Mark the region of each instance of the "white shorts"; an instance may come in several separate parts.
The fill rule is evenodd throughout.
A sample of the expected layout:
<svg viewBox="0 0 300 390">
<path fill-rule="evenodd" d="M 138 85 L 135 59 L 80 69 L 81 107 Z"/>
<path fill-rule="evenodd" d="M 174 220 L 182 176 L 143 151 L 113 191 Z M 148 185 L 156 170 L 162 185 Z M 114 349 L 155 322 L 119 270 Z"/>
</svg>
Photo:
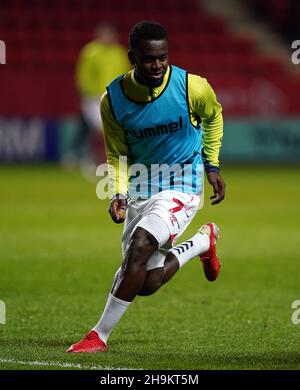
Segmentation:
<svg viewBox="0 0 300 390">
<path fill-rule="evenodd" d="M 81 101 L 81 110 L 83 114 L 85 120 L 90 128 L 95 132 L 102 131 L 102 120 L 100 112 L 100 97 L 97 97 L 93 98 L 82 98 Z"/>
<path fill-rule="evenodd" d="M 125 225 L 122 240 L 122 253 L 124 259 L 130 239 L 130 238 L 137 227 L 142 227 L 153 235 L 157 240 L 159 248 L 151 257 L 148 262 L 146 268 L 147 271 L 155 268 L 163 267 L 166 254 L 173 244 L 182 234 L 195 216 L 200 204 L 200 196 L 192 194 L 187 194 L 175 191 L 167 190 L 159 193 L 146 200 L 134 199 L 129 199 L 127 207 Z"/>
</svg>

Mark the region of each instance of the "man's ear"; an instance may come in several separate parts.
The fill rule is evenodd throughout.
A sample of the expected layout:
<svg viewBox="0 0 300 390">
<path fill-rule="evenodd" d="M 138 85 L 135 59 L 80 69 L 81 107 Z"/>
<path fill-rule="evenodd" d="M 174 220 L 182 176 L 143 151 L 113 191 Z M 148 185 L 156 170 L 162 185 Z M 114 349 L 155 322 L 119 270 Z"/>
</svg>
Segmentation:
<svg viewBox="0 0 300 390">
<path fill-rule="evenodd" d="M 128 53 L 128 58 L 131 64 L 131 65 L 135 65 L 136 61 L 135 58 L 135 54 L 133 50 L 129 50 Z"/>
</svg>

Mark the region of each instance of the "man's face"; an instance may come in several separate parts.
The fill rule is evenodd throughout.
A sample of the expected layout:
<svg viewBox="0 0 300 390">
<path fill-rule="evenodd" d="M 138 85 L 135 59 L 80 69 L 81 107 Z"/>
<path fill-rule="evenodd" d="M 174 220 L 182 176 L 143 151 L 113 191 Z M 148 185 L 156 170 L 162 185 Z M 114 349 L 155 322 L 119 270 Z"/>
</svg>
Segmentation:
<svg viewBox="0 0 300 390">
<path fill-rule="evenodd" d="M 135 71 L 138 81 L 142 82 L 142 83 L 151 87 L 156 87 L 162 84 L 163 78 L 167 70 L 168 62 L 168 40 L 143 40 L 137 49 L 133 51 L 129 51 L 129 56 L 130 62 L 134 65 Z"/>
</svg>

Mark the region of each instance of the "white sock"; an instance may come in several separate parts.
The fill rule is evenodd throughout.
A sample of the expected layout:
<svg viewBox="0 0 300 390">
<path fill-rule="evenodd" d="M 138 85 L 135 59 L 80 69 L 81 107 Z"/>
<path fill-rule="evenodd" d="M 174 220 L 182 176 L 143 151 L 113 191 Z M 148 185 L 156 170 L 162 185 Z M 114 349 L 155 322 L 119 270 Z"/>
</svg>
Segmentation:
<svg viewBox="0 0 300 390">
<path fill-rule="evenodd" d="M 105 307 L 101 317 L 97 325 L 93 328 L 99 335 L 102 340 L 106 343 L 109 336 L 111 332 L 115 326 L 127 309 L 131 302 L 124 301 L 115 297 L 110 293 Z"/>
<path fill-rule="evenodd" d="M 204 254 L 209 248 L 210 240 L 208 234 L 196 233 L 191 239 L 184 242 L 172 248 L 171 251 L 176 257 L 178 260 L 180 268 L 187 262 L 191 259 L 197 256 Z"/>
</svg>

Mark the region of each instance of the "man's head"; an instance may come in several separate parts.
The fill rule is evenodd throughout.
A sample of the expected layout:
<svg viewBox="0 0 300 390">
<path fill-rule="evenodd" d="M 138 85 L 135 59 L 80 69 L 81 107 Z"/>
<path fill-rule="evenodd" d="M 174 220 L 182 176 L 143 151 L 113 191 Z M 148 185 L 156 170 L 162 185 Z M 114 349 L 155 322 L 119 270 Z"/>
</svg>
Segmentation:
<svg viewBox="0 0 300 390">
<path fill-rule="evenodd" d="M 118 41 L 118 33 L 115 27 L 115 26 L 110 23 L 106 22 L 100 23 L 102 24 L 97 25 L 94 31 L 94 35 L 95 39 L 99 41 L 101 43 L 107 45 L 113 45 L 117 43 Z"/>
<path fill-rule="evenodd" d="M 139 82 L 140 82 L 151 87 L 155 87 L 161 85 L 165 72 L 166 74 L 168 63 L 168 36 L 166 30 L 158 23 L 147 21 L 136 24 L 130 33 L 129 38 L 129 54 L 128 52 L 129 59 L 135 70 L 135 74 Z"/>
</svg>

